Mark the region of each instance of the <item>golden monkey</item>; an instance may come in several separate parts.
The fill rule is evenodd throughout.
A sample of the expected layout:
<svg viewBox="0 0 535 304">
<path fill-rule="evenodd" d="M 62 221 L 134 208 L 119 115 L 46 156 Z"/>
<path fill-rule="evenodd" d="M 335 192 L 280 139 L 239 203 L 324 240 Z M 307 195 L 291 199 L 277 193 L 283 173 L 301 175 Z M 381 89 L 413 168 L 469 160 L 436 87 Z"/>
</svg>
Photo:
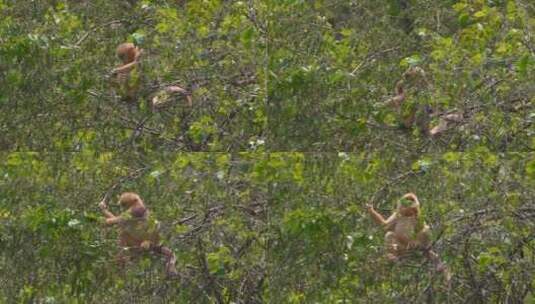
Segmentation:
<svg viewBox="0 0 535 304">
<path fill-rule="evenodd" d="M 132 43 L 122 43 L 117 47 L 116 52 L 118 58 L 122 61 L 122 65 L 112 70 L 113 81 L 118 86 L 120 95 L 126 100 L 131 102 L 136 100 L 137 93 L 138 93 L 141 81 L 140 82 L 141 73 L 139 67 L 139 59 L 143 51 Z"/>
<path fill-rule="evenodd" d="M 418 67 L 411 67 L 404 72 L 401 79 L 396 83 L 395 90 L 395 96 L 387 100 L 384 104 L 392 108 L 393 108 L 399 118 L 400 125 L 405 128 L 411 128 L 416 123 L 424 134 L 428 134 L 428 126 L 427 128 L 428 120 L 427 118 L 428 114 L 425 110 L 425 107 L 418 105 L 415 100 L 411 99 L 407 100 L 408 95 L 407 87 L 411 88 L 414 87 L 418 88 L 428 84 L 424 70 Z"/>
<path fill-rule="evenodd" d="M 132 102 L 136 100 L 137 94 L 140 88 L 141 80 L 140 61 L 139 59 L 143 51 L 137 47 L 132 43 L 122 43 L 117 48 L 116 53 L 118 58 L 122 61 L 122 65 L 116 68 L 111 72 L 114 77 L 114 83 L 118 86 L 120 95 L 126 100 Z M 156 93 L 149 104 L 150 108 L 154 110 L 162 107 L 167 104 L 172 94 L 180 94 L 185 96 L 189 107 L 192 107 L 192 100 L 191 93 L 178 86 L 174 85 L 172 86 L 168 86 Z"/>
<path fill-rule="evenodd" d="M 149 251 L 155 254 L 164 256 L 166 259 L 166 271 L 169 276 L 176 276 L 177 272 L 175 266 L 176 262 L 176 258 L 174 254 L 171 250 L 160 243 L 159 228 L 159 222 L 149 217 L 149 210 L 145 207 L 144 203 L 138 194 L 131 192 L 126 192 L 120 195 L 119 200 L 119 205 L 127 210 L 116 216 L 107 209 L 106 199 L 100 202 L 99 206 L 105 216 L 105 225 L 117 225 L 120 231 L 118 243 L 122 250 L 118 254 L 117 259 L 122 265 L 131 258 L 128 254 L 137 255 L 143 252 Z"/>
<path fill-rule="evenodd" d="M 429 106 L 416 104 L 414 100 L 407 101 L 407 95 L 406 87 L 415 87 L 418 89 L 424 86 L 430 86 L 425 71 L 419 67 L 411 67 L 404 72 L 401 79 L 396 83 L 394 96 L 386 101 L 385 105 L 393 108 L 399 118 L 400 124 L 404 127 L 409 129 L 416 123 L 422 134 L 433 136 L 437 136 L 450 128 L 452 124 L 461 122 L 463 118 L 461 113 L 453 113 L 444 115 L 440 113 L 433 113 Z M 430 126 L 431 116 L 439 117 L 437 126 Z"/>
<path fill-rule="evenodd" d="M 404 89 L 404 80 L 400 80 L 396 83 L 395 90 L 395 96 L 386 101 L 385 104 L 390 107 L 392 107 L 400 118 L 400 122 L 405 128 L 409 128 L 413 125 L 415 117 L 416 111 L 411 111 L 408 115 L 404 115 L 402 108 L 403 103 L 406 98 L 406 93 Z"/>
<path fill-rule="evenodd" d="M 367 209 L 374 221 L 383 226 L 386 231 L 385 238 L 385 245 L 387 252 L 387 258 L 391 261 L 398 261 L 401 256 L 413 250 L 419 250 L 423 251 L 425 255 L 434 265 L 437 271 L 444 272 L 448 281 L 450 276 L 445 265 L 440 260 L 437 254 L 431 248 L 431 237 L 430 228 L 424 221 L 420 209 L 420 203 L 417 197 L 414 193 L 407 193 L 398 201 L 396 209 L 387 220 L 370 205 L 367 205 Z"/>
</svg>

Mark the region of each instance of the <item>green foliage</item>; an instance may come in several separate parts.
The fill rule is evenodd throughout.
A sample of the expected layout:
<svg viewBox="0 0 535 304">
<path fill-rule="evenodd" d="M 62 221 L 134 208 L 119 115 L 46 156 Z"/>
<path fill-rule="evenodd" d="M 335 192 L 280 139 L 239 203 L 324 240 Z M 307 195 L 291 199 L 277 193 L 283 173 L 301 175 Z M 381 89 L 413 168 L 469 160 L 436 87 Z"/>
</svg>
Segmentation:
<svg viewBox="0 0 535 304">
<path fill-rule="evenodd" d="M 272 278 L 269 287 L 270 301 L 275 303 L 300 302 L 334 303 L 339 302 L 366 303 L 372 298 L 381 303 L 412 302 L 445 302 L 453 296 L 463 300 L 482 296 L 478 288 L 497 288 L 484 296 L 485 301 L 499 301 L 508 294 L 522 300 L 531 288 L 529 284 L 535 272 L 529 261 L 534 248 L 522 249 L 524 244 L 531 243 L 533 196 L 532 180 L 524 177 L 531 166 L 530 154 L 520 153 L 503 154 L 481 149 L 472 153 L 459 153 L 451 152 L 440 155 L 423 155 L 418 159 L 397 155 L 362 153 L 312 153 L 297 161 L 287 158 L 283 167 L 293 167 L 292 162 L 303 163 L 303 178 L 299 181 L 286 180 L 284 190 L 286 195 L 274 193 L 271 215 L 273 229 L 270 253 Z M 400 197 L 408 191 L 416 192 L 423 207 L 422 219 L 431 226 L 433 247 L 447 264 L 453 274 L 451 289 L 444 288 L 443 277 L 435 272 L 423 255 L 416 253 L 393 265 L 386 260 L 383 239 L 384 231 L 373 222 L 366 212 L 365 203 L 372 203 L 385 216 L 389 215 Z M 516 285 L 519 290 L 509 293 L 504 290 Z"/>
<path fill-rule="evenodd" d="M 525 144 L 532 136 L 533 125 L 529 115 L 532 111 L 533 103 L 531 99 L 533 74 L 527 66 L 534 66 L 533 41 L 522 35 L 533 30 L 533 7 L 522 1 L 357 1 L 350 2 L 334 1 L 292 2 L 268 1 L 272 14 L 278 17 L 270 23 L 269 92 L 271 106 L 268 110 L 270 137 L 274 150 L 308 151 L 359 151 L 363 148 L 380 149 L 387 143 L 391 149 L 435 152 L 464 151 L 483 145 L 492 150 L 523 151 L 533 150 Z M 463 121 L 440 136 L 429 138 L 422 134 L 398 128 L 395 122 L 395 112 L 382 103 L 394 94 L 395 85 L 405 70 L 413 65 L 426 71 L 427 85 L 410 92 L 404 103 L 415 102 L 414 92 L 419 93 L 418 104 L 428 106 L 436 113 L 459 111 L 463 113 Z M 430 121 L 430 128 L 439 122 L 435 118 Z"/>
<path fill-rule="evenodd" d="M 535 296 L 534 237 L 535 130 L 534 126 L 535 8 L 529 0 L 310 0 L 190 1 L 146 0 L 130 1 L 0 0 L 0 303 L 522 303 L 532 302 Z M 121 214 L 116 197 L 125 190 L 138 192 L 160 225 L 162 244 L 172 249 L 177 258 L 178 278 L 167 278 L 161 256 L 141 253 L 123 266 L 117 262 L 117 229 L 106 227 L 97 203 L 107 196 L 112 213 Z M 415 191 L 423 207 L 418 226 L 431 226 L 433 247 L 454 275 L 448 286 L 421 252 L 410 253 L 397 264 L 385 260 L 384 233 L 366 214 L 367 203 L 384 215 L 390 215 L 401 195 Z M 128 86 L 140 88 L 134 102 L 124 101 L 125 88 L 114 88 L 112 70 L 120 64 L 115 54 L 118 43 L 131 42 L 142 48 L 141 62 L 131 73 Z M 427 131 L 441 122 L 441 114 L 462 113 L 462 118 L 443 133 L 431 137 Z M 394 96 L 397 82 L 403 85 L 405 97 L 398 111 L 384 104 Z M 192 107 L 183 96 L 160 90 L 173 84 L 191 92 Z M 418 127 L 404 127 L 401 121 L 414 115 Z M 156 109 L 150 104 L 154 97 L 169 101 Z"/>
<path fill-rule="evenodd" d="M 240 2 L 229 6 L 218 1 L 190 2 L 184 5 L 175 1 L 131 1 L 121 2 L 99 1 L 41 1 L 37 4 L 30 1 L 6 1 L 0 12 L 0 33 L 3 38 L 0 47 L 0 77 L 6 80 L 0 98 L 0 128 L 6 135 L 0 142 L 2 149 L 72 151 L 90 150 L 103 151 L 112 150 L 131 144 L 138 150 L 160 149 L 163 143 L 169 151 L 214 151 L 247 150 L 249 141 L 264 137 L 262 133 L 265 122 L 263 89 L 260 84 L 265 42 L 258 27 L 246 15 L 254 13 L 252 3 Z M 120 101 L 121 90 L 114 91 L 110 82 L 110 71 L 120 63 L 115 57 L 115 46 L 126 41 L 134 42 L 145 50 L 141 57 L 142 69 L 130 77 L 130 87 L 140 86 L 141 90 L 134 105 Z M 173 97 L 169 106 L 152 116 L 146 103 L 163 87 L 172 84 L 177 84 L 192 92 L 193 106 L 188 108 L 183 97 Z M 80 136 L 80 132 L 94 134 L 91 138 Z"/>
<path fill-rule="evenodd" d="M 187 302 L 194 298 L 208 304 L 224 294 L 218 286 L 227 291 L 226 298 L 258 303 L 263 290 L 260 282 L 265 275 L 264 246 L 266 186 L 252 178 L 255 163 L 264 158 L 263 154 L 250 154 L 240 159 L 228 154 L 152 154 L 149 162 L 138 167 L 134 165 L 146 161 L 141 157 L 108 152 L 100 154 L 78 153 L 72 154 L 13 153 L 1 155 L 0 180 L 0 248 L 2 252 L 0 263 L 2 270 L 0 299 L 11 299 L 17 302 L 44 302 L 48 301 L 85 303 L 104 300 L 114 302 L 131 299 L 176 300 Z M 105 227 L 97 205 L 106 190 L 119 180 L 123 180 L 111 194 L 110 208 L 115 215 L 121 212 L 116 204 L 116 195 L 123 191 L 138 191 L 150 209 L 152 218 L 160 221 L 160 232 L 165 244 L 176 253 L 180 280 L 166 280 L 163 261 L 158 257 L 146 254 L 134 260 L 123 270 L 115 263 L 117 233 L 115 229 Z M 155 296 L 153 290 L 163 286 L 169 287 Z M 199 289 L 200 284 L 215 284 L 213 288 Z M 240 287 L 243 294 L 235 293 Z"/>
</svg>

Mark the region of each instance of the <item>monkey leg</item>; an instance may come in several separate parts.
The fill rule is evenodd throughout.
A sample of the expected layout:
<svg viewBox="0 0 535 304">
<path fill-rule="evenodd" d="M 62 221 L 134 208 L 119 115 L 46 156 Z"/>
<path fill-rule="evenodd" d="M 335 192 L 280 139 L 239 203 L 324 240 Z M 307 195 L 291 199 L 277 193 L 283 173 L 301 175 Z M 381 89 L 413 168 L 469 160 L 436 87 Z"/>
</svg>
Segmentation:
<svg viewBox="0 0 535 304">
<path fill-rule="evenodd" d="M 119 247 L 119 251 L 115 254 L 114 259 L 115 265 L 117 265 L 118 269 L 118 273 L 121 273 L 122 275 L 126 275 L 128 267 L 129 264 L 133 262 L 136 256 L 130 249 L 129 247 Z"/>
<path fill-rule="evenodd" d="M 430 228 L 428 225 L 424 225 L 424 227 L 421 231 L 416 234 L 416 240 L 417 246 L 424 250 L 426 250 L 430 249 L 431 245 L 431 233 Z"/>
<path fill-rule="evenodd" d="M 176 257 L 170 248 L 160 245 L 159 246 L 155 246 L 150 249 L 157 254 L 162 255 L 166 258 L 166 262 L 165 266 L 166 270 L 168 276 L 177 276 L 178 274 L 177 270 L 176 269 Z"/>
<path fill-rule="evenodd" d="M 448 268 L 444 262 L 440 258 L 438 254 L 432 250 L 431 246 L 430 229 L 428 225 L 425 225 L 421 232 L 417 234 L 417 240 L 419 243 L 420 247 L 423 251 L 425 256 L 433 265 L 436 271 L 444 274 L 446 281 L 449 281 L 451 278 L 451 274 Z"/>
<path fill-rule="evenodd" d="M 429 133 L 430 116 L 431 108 L 426 104 L 422 105 L 418 105 L 416 109 L 415 120 L 414 118 L 414 123 L 417 127 L 421 135 L 426 135 L 426 137 Z"/>
<path fill-rule="evenodd" d="M 416 235 L 416 243 L 417 247 L 421 249 L 424 253 L 424 255 L 436 266 L 439 262 L 440 264 L 440 260 L 438 256 L 431 248 L 431 233 L 429 225 L 425 225 L 423 229 Z"/>
<path fill-rule="evenodd" d="M 435 270 L 443 274 L 446 281 L 449 282 L 451 279 L 451 273 L 448 268 L 446 264 L 442 261 L 441 262 L 440 258 L 437 253 L 430 249 L 429 249 L 425 251 L 425 255 L 427 259 L 429 259 L 434 266 Z"/>
<path fill-rule="evenodd" d="M 438 135 L 447 130 L 448 126 L 448 122 L 445 120 L 441 118 L 440 118 L 438 124 L 429 130 L 429 134 L 433 136 Z"/>
<path fill-rule="evenodd" d="M 395 236 L 395 232 L 390 231 L 385 234 L 385 246 L 387 251 L 387 255 L 386 256 L 388 260 L 393 261 L 397 261 L 402 253 L 403 251 L 403 247 Z"/>
<path fill-rule="evenodd" d="M 454 113 L 452 114 L 448 114 L 439 118 L 439 123 L 429 131 L 430 134 L 434 136 L 440 134 L 445 131 L 449 129 L 452 124 L 458 123 L 462 121 L 462 115 L 458 113 Z"/>
<path fill-rule="evenodd" d="M 424 253 L 427 259 L 429 259 L 437 269 L 438 272 L 439 270 L 440 264 L 442 264 L 439 257 L 437 253 L 430 249 L 428 249 L 424 251 Z"/>
<path fill-rule="evenodd" d="M 127 264 L 131 259 L 131 258 L 128 251 L 124 249 L 128 247 L 128 242 L 127 237 L 123 234 L 121 234 L 118 241 L 118 251 L 115 256 L 114 259 L 116 263 L 121 269 L 125 269 L 125 268 Z"/>
</svg>

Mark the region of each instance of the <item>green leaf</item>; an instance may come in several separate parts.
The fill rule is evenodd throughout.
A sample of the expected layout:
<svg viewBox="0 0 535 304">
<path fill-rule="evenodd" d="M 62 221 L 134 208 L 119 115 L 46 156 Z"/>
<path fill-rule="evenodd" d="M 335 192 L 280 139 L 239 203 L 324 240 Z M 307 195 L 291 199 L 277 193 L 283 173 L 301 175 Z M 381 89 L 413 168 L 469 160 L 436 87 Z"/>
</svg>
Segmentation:
<svg viewBox="0 0 535 304">
<path fill-rule="evenodd" d="M 531 160 L 531 161 L 527 163 L 526 168 L 526 172 L 529 178 L 532 178 L 530 179 L 535 180 L 535 160 Z"/>
<path fill-rule="evenodd" d="M 531 56 L 528 54 L 526 54 L 520 58 L 515 65 L 518 71 L 522 76 L 526 76 L 528 69 L 528 65 L 529 67 L 531 60 Z"/>
<path fill-rule="evenodd" d="M 452 6 L 454 10 L 458 12 L 462 11 L 468 7 L 468 4 L 461 1 L 459 2 L 458 2 Z"/>
<path fill-rule="evenodd" d="M 478 18 L 482 18 L 486 16 L 487 16 L 488 12 L 488 10 L 484 9 L 485 10 L 481 10 L 475 13 L 474 12 L 474 17 Z"/>
</svg>

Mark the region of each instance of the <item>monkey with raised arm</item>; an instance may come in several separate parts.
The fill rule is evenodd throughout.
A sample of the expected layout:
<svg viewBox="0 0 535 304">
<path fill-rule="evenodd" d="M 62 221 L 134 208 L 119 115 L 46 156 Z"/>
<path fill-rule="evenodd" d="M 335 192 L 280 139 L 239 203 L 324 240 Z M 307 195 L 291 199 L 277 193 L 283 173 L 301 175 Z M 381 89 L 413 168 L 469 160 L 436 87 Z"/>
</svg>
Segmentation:
<svg viewBox="0 0 535 304">
<path fill-rule="evenodd" d="M 121 250 L 117 257 L 118 262 L 123 264 L 130 259 L 132 255 L 137 255 L 143 252 L 150 252 L 166 257 L 166 271 L 169 276 L 177 276 L 176 266 L 176 258 L 173 252 L 168 248 L 162 245 L 160 241 L 159 230 L 159 223 L 149 216 L 149 211 L 138 194 L 131 192 L 125 192 L 120 195 L 119 200 L 120 207 L 126 208 L 124 212 L 117 216 L 109 211 L 107 206 L 106 197 L 98 204 L 105 218 L 105 225 L 110 226 L 116 225 L 119 229 L 119 240 L 118 244 Z"/>
<path fill-rule="evenodd" d="M 118 87 L 119 94 L 127 101 L 132 102 L 136 101 L 138 91 L 139 91 L 141 82 L 140 57 L 143 52 L 143 50 L 139 48 L 132 43 L 122 43 L 117 47 L 116 52 L 117 57 L 122 61 L 122 65 L 112 70 L 113 83 Z"/>
<path fill-rule="evenodd" d="M 428 115 L 426 105 L 419 105 L 417 98 L 408 98 L 413 95 L 417 95 L 421 88 L 428 85 L 428 82 L 424 70 L 418 67 L 411 67 L 404 72 L 400 80 L 397 80 L 394 91 L 395 95 L 383 103 L 395 111 L 401 127 L 409 129 L 416 123 L 422 133 L 427 134 L 428 129 L 426 116 Z"/>
<path fill-rule="evenodd" d="M 142 75 L 140 67 L 140 57 L 143 51 L 132 43 L 122 43 L 117 47 L 116 52 L 118 58 L 122 61 L 122 65 L 112 70 L 113 83 L 118 87 L 119 94 L 127 101 L 131 102 L 135 102 L 138 96 L 142 81 L 141 82 Z M 167 105 L 171 99 L 172 95 L 178 94 L 184 96 L 187 101 L 188 106 L 192 107 L 192 100 L 191 93 L 182 87 L 175 85 L 171 85 L 157 91 L 149 101 L 149 107 L 153 110 L 159 109 Z"/>
<path fill-rule="evenodd" d="M 385 238 L 385 245 L 387 252 L 387 258 L 391 261 L 398 261 L 401 256 L 413 250 L 421 250 L 424 254 L 433 264 L 437 271 L 444 273 L 447 280 L 449 280 L 450 275 L 444 263 L 440 261 L 439 257 L 431 248 L 431 233 L 430 228 L 424 221 L 420 209 L 420 203 L 417 197 L 414 193 L 406 193 L 397 203 L 396 210 L 386 219 L 369 204 L 366 206 L 373 220 L 377 223 L 383 226 L 386 231 Z"/>
<path fill-rule="evenodd" d="M 398 117 L 400 126 L 409 129 L 416 125 L 422 134 L 432 136 L 437 136 L 448 130 L 453 125 L 462 121 L 463 117 L 461 112 L 455 112 L 448 114 L 443 114 L 434 110 L 427 104 L 419 104 L 416 97 L 411 99 L 407 98 L 412 95 L 416 95 L 425 87 L 429 87 L 430 85 L 425 72 L 421 67 L 409 67 L 402 75 L 401 79 L 396 82 L 394 96 L 385 101 L 385 105 L 393 109 Z M 432 117 L 437 117 L 438 121 L 435 126 L 431 126 Z"/>
</svg>

